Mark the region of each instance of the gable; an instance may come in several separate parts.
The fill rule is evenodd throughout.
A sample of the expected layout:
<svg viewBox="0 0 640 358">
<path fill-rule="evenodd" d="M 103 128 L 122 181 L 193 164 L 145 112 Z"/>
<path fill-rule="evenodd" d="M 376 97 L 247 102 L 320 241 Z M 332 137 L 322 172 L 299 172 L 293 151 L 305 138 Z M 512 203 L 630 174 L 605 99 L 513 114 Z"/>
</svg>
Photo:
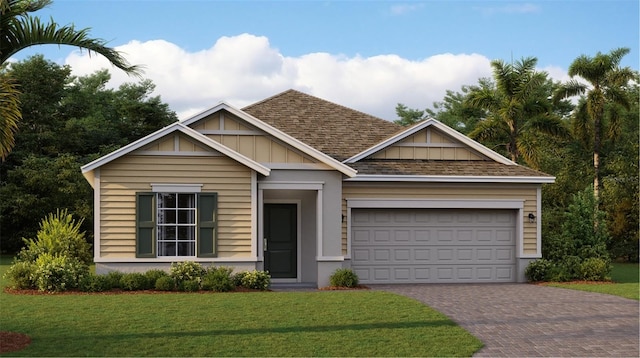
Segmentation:
<svg viewBox="0 0 640 358">
<path fill-rule="evenodd" d="M 465 144 L 436 128 L 429 126 L 391 145 L 385 149 L 378 151 L 366 159 L 385 159 L 404 160 L 408 159 L 419 160 L 488 160 L 490 159 L 474 150 Z"/>
<path fill-rule="evenodd" d="M 294 90 L 289 90 L 243 108 L 242 110 L 275 128 L 326 154 L 336 160 L 342 161 L 384 140 L 390 136 L 403 130 L 403 126 L 338 104 Z"/>
<path fill-rule="evenodd" d="M 177 133 L 169 134 L 139 149 L 132 152 L 132 154 L 141 155 L 185 155 L 208 156 L 221 155 L 220 153 L 179 132 Z"/>
<path fill-rule="evenodd" d="M 277 139 L 227 111 L 222 110 L 217 112 L 210 114 L 191 124 L 190 127 L 209 138 L 251 159 L 261 163 L 294 163 L 317 164 L 319 161 L 289 145 Z"/>
<path fill-rule="evenodd" d="M 270 173 L 270 169 L 233 150 L 226 147 L 217 142 L 212 140 L 188 127 L 179 122 L 176 122 L 161 129 L 89 163 L 81 167 L 82 174 L 93 187 L 94 183 L 94 170 L 117 159 L 128 155 L 134 152 L 145 155 L 154 155 L 158 156 L 167 155 L 198 155 L 198 153 L 205 155 L 223 155 L 267 177 Z"/>
</svg>

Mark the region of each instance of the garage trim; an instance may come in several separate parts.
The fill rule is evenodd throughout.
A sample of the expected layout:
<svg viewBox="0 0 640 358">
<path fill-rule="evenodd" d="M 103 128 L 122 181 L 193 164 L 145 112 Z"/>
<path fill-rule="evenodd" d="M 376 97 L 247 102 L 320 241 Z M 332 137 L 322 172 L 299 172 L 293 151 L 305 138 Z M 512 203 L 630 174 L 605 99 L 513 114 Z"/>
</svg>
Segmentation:
<svg viewBox="0 0 640 358">
<path fill-rule="evenodd" d="M 398 199 L 376 198 L 346 198 L 347 206 L 347 252 L 344 259 L 351 259 L 352 226 L 351 222 L 352 208 L 366 208 L 391 209 L 395 208 L 422 209 L 507 209 L 518 210 L 516 225 L 516 258 L 535 258 L 530 255 L 524 255 L 523 250 L 523 239 L 524 235 L 523 222 L 523 216 L 524 200 L 514 199 L 489 200 L 487 199 L 470 199 L 466 200 L 460 199 Z"/>
</svg>

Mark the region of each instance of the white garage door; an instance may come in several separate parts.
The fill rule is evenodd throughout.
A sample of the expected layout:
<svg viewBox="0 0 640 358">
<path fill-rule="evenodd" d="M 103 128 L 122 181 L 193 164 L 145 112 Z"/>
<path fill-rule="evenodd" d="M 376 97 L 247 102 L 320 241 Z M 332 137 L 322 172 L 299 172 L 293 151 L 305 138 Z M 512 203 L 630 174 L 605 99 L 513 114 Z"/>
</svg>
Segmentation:
<svg viewBox="0 0 640 358">
<path fill-rule="evenodd" d="M 516 222 L 516 210 L 406 209 L 352 209 L 352 259 L 352 268 L 359 276 L 361 283 L 445 283 L 468 282 L 516 282 L 515 254 Z"/>
</svg>

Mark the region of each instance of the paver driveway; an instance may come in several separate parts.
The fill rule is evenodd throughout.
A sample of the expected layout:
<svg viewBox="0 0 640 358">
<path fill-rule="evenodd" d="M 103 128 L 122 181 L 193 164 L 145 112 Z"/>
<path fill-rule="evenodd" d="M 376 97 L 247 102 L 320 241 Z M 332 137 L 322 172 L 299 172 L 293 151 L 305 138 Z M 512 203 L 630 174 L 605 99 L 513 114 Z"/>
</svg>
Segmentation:
<svg viewBox="0 0 640 358">
<path fill-rule="evenodd" d="M 420 301 L 448 316 L 484 342 L 485 346 L 474 356 L 509 357 L 540 356 L 621 357 L 639 357 L 639 302 L 615 296 L 581 291 L 525 284 L 451 284 L 431 284 L 427 285 L 369 285 L 372 289 L 389 291 L 411 297 Z"/>
</svg>

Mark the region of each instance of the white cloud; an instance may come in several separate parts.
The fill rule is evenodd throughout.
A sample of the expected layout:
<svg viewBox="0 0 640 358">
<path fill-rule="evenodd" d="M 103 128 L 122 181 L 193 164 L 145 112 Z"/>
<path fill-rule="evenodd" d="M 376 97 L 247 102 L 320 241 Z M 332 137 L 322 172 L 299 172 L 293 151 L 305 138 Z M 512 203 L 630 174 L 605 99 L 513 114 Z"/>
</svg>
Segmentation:
<svg viewBox="0 0 640 358">
<path fill-rule="evenodd" d="M 188 52 L 176 45 L 163 40 L 157 40 L 144 42 L 133 41 L 116 49 L 124 54 L 130 63 L 145 65 L 144 77 L 152 80 L 156 85 L 156 92 L 180 117 L 184 118 L 214 106 L 222 100 L 240 108 L 291 88 L 389 120 L 396 120 L 395 107 L 399 102 L 411 108 L 423 109 L 432 106 L 433 102 L 442 100 L 447 90 L 459 90 L 462 85 L 476 84 L 479 78 L 491 76 L 490 59 L 478 54 L 440 54 L 416 61 L 405 59 L 395 55 L 384 55 L 369 57 L 349 57 L 324 53 L 312 53 L 297 57 L 287 57 L 271 46 L 267 37 L 242 34 L 237 36 L 219 38 L 211 48 L 196 52 Z M 137 80 L 110 66 L 102 56 L 89 57 L 87 53 L 74 52 L 65 60 L 72 68 L 75 75 L 85 75 L 107 67 L 113 76 L 109 86 L 116 87 L 125 82 L 132 82 Z"/>
</svg>

